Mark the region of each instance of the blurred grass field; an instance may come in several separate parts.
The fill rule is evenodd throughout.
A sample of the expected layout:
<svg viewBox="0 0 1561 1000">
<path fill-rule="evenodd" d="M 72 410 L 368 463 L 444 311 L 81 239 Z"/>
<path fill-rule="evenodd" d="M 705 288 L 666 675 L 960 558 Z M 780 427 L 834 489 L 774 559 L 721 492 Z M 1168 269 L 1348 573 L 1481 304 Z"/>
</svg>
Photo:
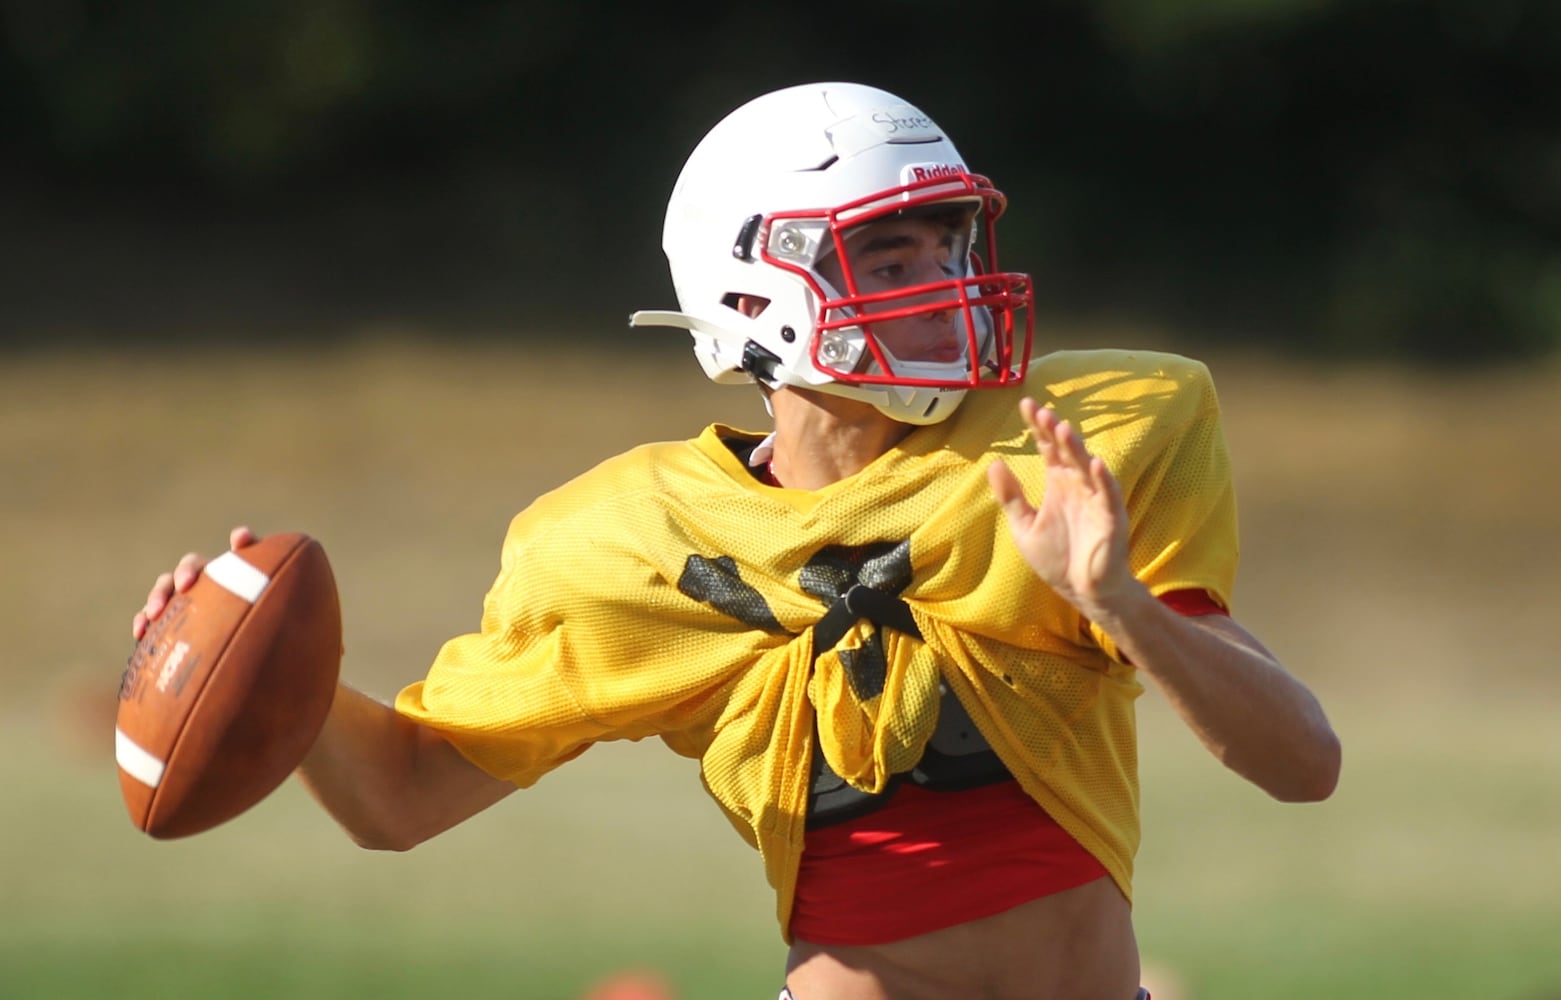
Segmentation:
<svg viewBox="0 0 1561 1000">
<path fill-rule="evenodd" d="M 151 843 L 123 815 L 112 758 L 112 695 L 129 646 L 128 621 L 153 577 L 187 549 L 219 550 L 231 524 L 315 533 L 333 557 L 343 598 L 349 680 L 384 698 L 420 674 L 443 638 L 474 627 L 508 518 L 533 497 L 601 458 L 643 440 L 689 436 L 711 418 L 757 428 L 765 418 L 754 393 L 709 386 L 678 344 L 622 359 L 606 351 L 551 355 L 380 334 L 318 353 L 118 352 L 10 357 L 0 364 L 0 660 L 7 696 L 0 705 L 0 998 L 515 997 L 572 1000 L 615 969 L 658 968 L 686 1000 L 773 996 L 784 957 L 758 864 L 699 791 L 694 767 L 656 744 L 603 746 L 463 827 L 404 856 L 359 852 L 290 784 L 241 820 L 185 842 Z M 1236 610 L 1323 698 L 1345 743 L 1345 777 L 1323 806 L 1279 806 L 1220 769 L 1150 691 L 1141 703 L 1145 844 L 1139 858 L 1137 920 L 1145 957 L 1175 975 L 1182 999 L 1545 1000 L 1561 996 L 1561 688 L 1556 567 L 1561 561 L 1561 370 L 1474 375 L 1321 368 L 1212 356 L 1238 473 L 1245 546 Z"/>
</svg>

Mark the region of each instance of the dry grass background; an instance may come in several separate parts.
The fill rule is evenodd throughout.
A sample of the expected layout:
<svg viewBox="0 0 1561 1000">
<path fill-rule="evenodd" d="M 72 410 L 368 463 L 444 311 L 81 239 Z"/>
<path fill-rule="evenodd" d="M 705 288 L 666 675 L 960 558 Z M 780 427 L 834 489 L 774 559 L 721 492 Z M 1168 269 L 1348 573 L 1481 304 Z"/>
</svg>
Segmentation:
<svg viewBox="0 0 1561 1000">
<path fill-rule="evenodd" d="M 380 331 L 343 346 L 263 355 L 142 350 L 6 358 L 0 365 L 0 671 L 0 790 L 0 996 L 97 995 L 84 966 L 122 964 L 125 953 L 228 955 L 251 996 L 400 995 L 394 971 L 455 955 L 469 995 L 565 996 L 594 970 L 646 961 L 675 969 L 686 997 L 760 995 L 777 980 L 779 952 L 758 867 L 702 799 L 691 769 L 655 746 L 605 747 L 438 842 L 394 858 L 355 853 L 289 786 L 240 822 L 177 845 L 145 843 L 122 816 L 111 760 L 111 697 L 129 644 L 128 621 L 154 575 L 188 549 L 218 550 L 231 524 L 315 533 L 336 563 L 347 632 L 346 678 L 384 697 L 419 674 L 445 636 L 473 628 L 507 519 L 533 497 L 603 457 L 643 440 L 691 436 L 708 419 L 760 427 L 765 417 L 753 394 L 706 384 L 679 345 L 625 355 L 459 345 Z M 1142 704 L 1146 839 L 1138 882 L 1141 935 L 1149 955 L 1176 968 L 1190 998 L 1325 996 L 1345 981 L 1382 996 L 1532 999 L 1561 985 L 1561 670 L 1556 651 L 1561 634 L 1561 368 L 1459 374 L 1313 366 L 1224 353 L 1211 357 L 1237 468 L 1245 544 L 1236 610 L 1324 699 L 1346 744 L 1344 783 L 1326 806 L 1282 808 L 1219 771 L 1151 693 Z M 232 983 L 201 989 L 133 964 L 140 985 L 116 982 L 118 995 L 233 995 Z M 244 957 L 284 946 L 311 980 L 270 980 L 278 964 Z M 520 968 L 550 985 L 511 989 Z"/>
</svg>

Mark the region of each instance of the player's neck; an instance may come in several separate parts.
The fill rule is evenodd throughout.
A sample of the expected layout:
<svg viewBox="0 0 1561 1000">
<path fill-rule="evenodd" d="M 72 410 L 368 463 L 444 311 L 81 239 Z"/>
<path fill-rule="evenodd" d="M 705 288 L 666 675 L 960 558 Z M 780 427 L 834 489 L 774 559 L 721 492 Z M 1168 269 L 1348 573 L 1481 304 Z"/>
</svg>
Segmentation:
<svg viewBox="0 0 1561 1000">
<path fill-rule="evenodd" d="M 771 398 L 776 434 L 772 472 L 779 482 L 789 488 L 816 490 L 854 475 L 905 438 L 915 427 L 889 419 L 870 404 L 805 389 L 789 387 L 776 392 Z"/>
</svg>

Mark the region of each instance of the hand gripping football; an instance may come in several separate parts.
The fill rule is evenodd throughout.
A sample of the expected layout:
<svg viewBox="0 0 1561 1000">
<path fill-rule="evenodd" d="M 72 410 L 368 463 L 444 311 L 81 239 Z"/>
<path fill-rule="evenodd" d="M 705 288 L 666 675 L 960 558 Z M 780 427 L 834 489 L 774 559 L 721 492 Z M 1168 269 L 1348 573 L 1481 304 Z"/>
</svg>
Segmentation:
<svg viewBox="0 0 1561 1000">
<path fill-rule="evenodd" d="M 121 791 L 135 826 L 157 839 L 177 838 L 205 831 L 251 808 L 278 787 L 302 760 L 322 728 L 335 693 L 342 651 L 340 611 L 333 573 L 320 543 L 302 533 L 276 534 L 212 559 L 187 593 L 176 595 L 137 645 L 121 678 L 115 741 Z"/>
</svg>

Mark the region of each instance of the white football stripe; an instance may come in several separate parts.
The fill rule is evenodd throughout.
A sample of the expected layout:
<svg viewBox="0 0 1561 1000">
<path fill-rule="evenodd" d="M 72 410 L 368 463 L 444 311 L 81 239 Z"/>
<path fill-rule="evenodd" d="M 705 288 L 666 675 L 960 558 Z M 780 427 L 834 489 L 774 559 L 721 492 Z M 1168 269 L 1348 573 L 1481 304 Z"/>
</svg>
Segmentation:
<svg viewBox="0 0 1561 1000">
<path fill-rule="evenodd" d="M 269 577 L 251 564 L 241 558 L 237 553 L 229 551 L 210 561 L 205 568 L 205 575 L 227 590 L 253 604 L 269 583 Z"/>
<path fill-rule="evenodd" d="M 132 777 L 151 788 L 157 788 L 165 770 L 165 763 L 154 756 L 131 739 L 116 726 L 115 739 L 116 760 L 120 768 Z"/>
</svg>

